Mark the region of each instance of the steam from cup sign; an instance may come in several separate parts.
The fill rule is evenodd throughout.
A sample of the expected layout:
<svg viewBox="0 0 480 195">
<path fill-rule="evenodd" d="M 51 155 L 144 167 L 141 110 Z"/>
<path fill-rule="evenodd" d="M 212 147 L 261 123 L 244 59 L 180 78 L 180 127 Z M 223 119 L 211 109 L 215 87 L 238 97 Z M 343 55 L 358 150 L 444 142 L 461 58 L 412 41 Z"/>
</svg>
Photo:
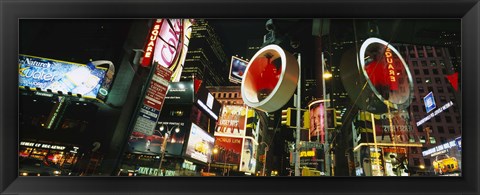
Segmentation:
<svg viewBox="0 0 480 195">
<path fill-rule="evenodd" d="M 298 63 L 293 55 L 285 51 L 280 47 L 276 45 L 268 45 L 257 52 L 247 66 L 242 82 L 241 90 L 243 100 L 248 106 L 267 112 L 272 112 L 277 110 L 287 103 L 295 91 L 298 80 L 299 67 Z"/>
</svg>

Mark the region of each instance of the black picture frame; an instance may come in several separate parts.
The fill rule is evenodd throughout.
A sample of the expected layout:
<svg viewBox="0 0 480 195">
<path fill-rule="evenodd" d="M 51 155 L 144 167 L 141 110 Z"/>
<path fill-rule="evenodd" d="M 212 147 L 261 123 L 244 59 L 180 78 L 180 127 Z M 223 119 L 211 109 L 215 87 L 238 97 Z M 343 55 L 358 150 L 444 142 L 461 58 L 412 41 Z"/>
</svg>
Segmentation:
<svg viewBox="0 0 480 195">
<path fill-rule="evenodd" d="M 84 1 L 73 0 L 5 1 L 1 0 L 0 5 L 0 24 L 1 50 L 0 81 L 1 85 L 0 100 L 0 193 L 5 194 L 125 194 L 144 194 L 148 193 L 169 194 L 191 194 L 195 193 L 214 194 L 297 194 L 301 193 L 318 194 L 480 194 L 479 169 L 479 110 L 478 101 L 480 53 L 480 4 L 478 0 L 396 0 L 392 1 L 372 0 L 301 1 L 287 0 L 262 0 L 256 1 L 212 0 L 194 1 L 184 0 L 172 1 L 130 0 L 126 1 L 114 0 Z M 18 37 L 18 23 L 20 18 L 162 18 L 160 17 L 217 18 L 346 18 L 462 18 L 462 78 L 463 92 L 462 99 L 463 141 L 464 145 L 463 156 L 463 177 L 438 177 L 433 178 L 417 177 L 390 178 L 362 177 L 271 177 L 245 178 L 241 177 L 221 178 L 217 177 L 193 178 L 178 177 L 158 178 L 126 177 L 18 177 L 18 135 L 18 87 L 17 83 Z"/>
</svg>

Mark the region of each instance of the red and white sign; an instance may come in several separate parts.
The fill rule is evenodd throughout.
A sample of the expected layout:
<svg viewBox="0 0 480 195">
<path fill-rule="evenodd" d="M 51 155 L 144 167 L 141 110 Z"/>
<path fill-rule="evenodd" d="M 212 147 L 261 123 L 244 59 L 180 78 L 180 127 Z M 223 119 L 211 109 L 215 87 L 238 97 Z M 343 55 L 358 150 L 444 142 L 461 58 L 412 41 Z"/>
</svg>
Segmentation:
<svg viewBox="0 0 480 195">
<path fill-rule="evenodd" d="M 145 47 L 145 52 L 140 64 L 144 67 L 146 67 L 150 66 L 152 59 L 153 54 L 157 38 L 158 35 L 163 21 L 162 19 L 157 19 L 153 25 L 152 29 L 149 36 L 147 44 Z"/>
<path fill-rule="evenodd" d="M 144 104 L 155 109 L 160 110 L 161 110 L 168 88 L 169 81 L 172 74 L 172 71 L 162 66 L 157 66 L 157 67 L 151 81 L 150 80 L 150 85 L 146 92 L 146 94 L 144 100 Z"/>
</svg>

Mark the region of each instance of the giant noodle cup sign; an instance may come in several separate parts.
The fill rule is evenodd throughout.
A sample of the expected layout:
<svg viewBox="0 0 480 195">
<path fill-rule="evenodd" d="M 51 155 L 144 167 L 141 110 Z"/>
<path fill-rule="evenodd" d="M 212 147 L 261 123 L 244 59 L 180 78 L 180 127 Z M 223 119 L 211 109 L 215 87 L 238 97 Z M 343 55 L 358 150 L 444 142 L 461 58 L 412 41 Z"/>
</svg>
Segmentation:
<svg viewBox="0 0 480 195">
<path fill-rule="evenodd" d="M 276 45 L 268 45 L 257 52 L 249 63 L 245 71 L 241 86 L 242 97 L 244 102 L 249 106 L 267 112 L 272 112 L 278 110 L 286 104 L 295 90 L 298 81 L 299 67 L 297 62 L 294 56 Z"/>
<path fill-rule="evenodd" d="M 377 38 L 368 38 L 361 46 L 357 54 L 353 48 L 345 52 L 341 60 L 340 71 L 342 72 L 341 77 L 343 83 L 352 100 L 363 110 L 378 114 L 387 112 L 387 105 L 393 109 L 404 109 L 409 106 L 413 95 L 413 84 L 411 74 L 405 61 L 397 50 L 387 42 Z M 357 69 L 353 68 L 358 59 Z"/>
</svg>

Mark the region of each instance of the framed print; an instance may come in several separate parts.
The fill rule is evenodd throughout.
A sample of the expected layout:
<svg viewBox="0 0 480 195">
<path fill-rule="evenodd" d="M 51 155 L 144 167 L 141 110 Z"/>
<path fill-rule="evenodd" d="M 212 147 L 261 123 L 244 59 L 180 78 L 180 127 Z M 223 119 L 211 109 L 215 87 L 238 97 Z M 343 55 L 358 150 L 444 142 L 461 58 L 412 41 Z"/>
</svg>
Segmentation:
<svg viewBox="0 0 480 195">
<path fill-rule="evenodd" d="M 147 193 L 170 194 L 212 193 L 225 194 L 302 194 L 478 194 L 479 176 L 478 163 L 478 84 L 480 5 L 478 0 L 456 1 L 309 1 L 301 2 L 270 0 L 257 2 L 214 0 L 197 2 L 183 1 L 96 1 L 6 1 L 1 4 L 1 82 L 0 115 L 1 163 L 0 188 L 2 194 L 120 194 L 140 194 Z"/>
</svg>

